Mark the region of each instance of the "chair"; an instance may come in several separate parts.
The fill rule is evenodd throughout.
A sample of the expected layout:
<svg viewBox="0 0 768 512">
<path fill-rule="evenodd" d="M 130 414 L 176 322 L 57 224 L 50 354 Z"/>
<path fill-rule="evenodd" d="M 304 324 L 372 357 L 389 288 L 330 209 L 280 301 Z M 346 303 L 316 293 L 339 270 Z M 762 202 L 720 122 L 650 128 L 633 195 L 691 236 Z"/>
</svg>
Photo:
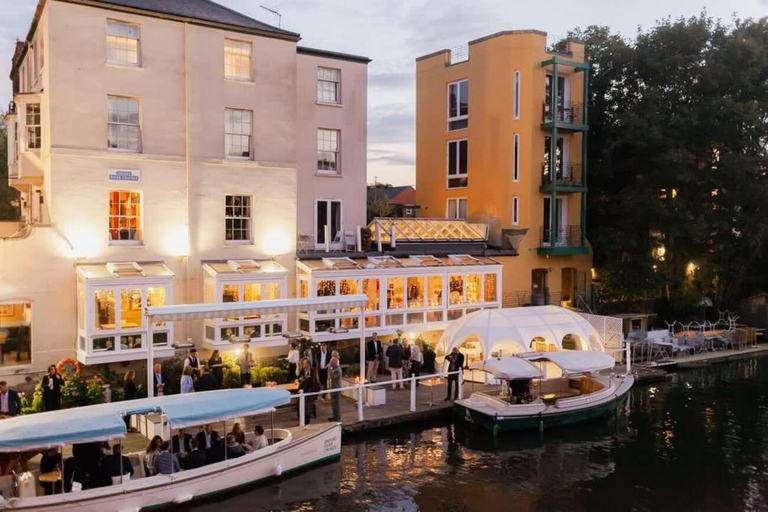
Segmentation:
<svg viewBox="0 0 768 512">
<path fill-rule="evenodd" d="M 313 235 L 299 234 L 297 240 L 297 253 L 304 253 L 309 252 L 309 250 L 313 248 L 313 242 L 314 238 Z"/>
<path fill-rule="evenodd" d="M 337 253 L 342 251 L 346 251 L 346 248 L 344 244 L 344 234 L 343 230 L 338 230 L 334 238 L 331 243 L 331 253 Z"/>
<path fill-rule="evenodd" d="M 357 242 L 355 234 L 355 230 L 344 230 L 344 246 L 345 250 L 350 251 L 355 251 L 357 246 Z"/>
</svg>

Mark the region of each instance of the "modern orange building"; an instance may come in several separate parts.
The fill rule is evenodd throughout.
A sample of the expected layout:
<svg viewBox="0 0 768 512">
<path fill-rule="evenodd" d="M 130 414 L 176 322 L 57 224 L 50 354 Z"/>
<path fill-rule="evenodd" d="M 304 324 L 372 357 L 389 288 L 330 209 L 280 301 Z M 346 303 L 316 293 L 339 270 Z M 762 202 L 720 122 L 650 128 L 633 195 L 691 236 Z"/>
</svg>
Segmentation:
<svg viewBox="0 0 768 512">
<path fill-rule="evenodd" d="M 551 304 L 584 307 L 590 302 L 592 254 L 586 239 L 585 199 L 587 170 L 585 158 L 588 131 L 586 101 L 589 64 L 585 62 L 583 43 L 569 40 L 561 52 L 548 51 L 546 32 L 529 30 L 502 32 L 469 42 L 465 50 L 441 50 L 417 59 L 417 122 L 416 167 L 417 201 L 421 206 L 419 217 L 461 218 L 489 226 L 489 244 L 499 248 L 499 257 L 503 262 L 503 306 L 510 307 L 531 304 Z"/>
</svg>

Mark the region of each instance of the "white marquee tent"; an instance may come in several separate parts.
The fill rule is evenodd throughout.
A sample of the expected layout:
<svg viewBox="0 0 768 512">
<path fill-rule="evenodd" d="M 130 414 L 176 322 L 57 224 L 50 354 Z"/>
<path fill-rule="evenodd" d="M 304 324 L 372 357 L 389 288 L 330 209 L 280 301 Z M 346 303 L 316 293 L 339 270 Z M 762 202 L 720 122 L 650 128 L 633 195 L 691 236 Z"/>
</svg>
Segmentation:
<svg viewBox="0 0 768 512">
<path fill-rule="evenodd" d="M 605 351 L 604 346 L 596 329 L 585 319 L 573 311 L 555 306 L 539 306 L 477 311 L 453 322 L 442 334 L 437 344 L 437 355 L 446 354 L 466 341 L 474 341 L 482 353 L 482 357 L 486 360 L 495 355 L 509 355 L 536 350 L 536 342 L 545 343 L 548 350 L 563 350 L 563 339 L 568 337 L 569 345 L 578 350 Z"/>
</svg>

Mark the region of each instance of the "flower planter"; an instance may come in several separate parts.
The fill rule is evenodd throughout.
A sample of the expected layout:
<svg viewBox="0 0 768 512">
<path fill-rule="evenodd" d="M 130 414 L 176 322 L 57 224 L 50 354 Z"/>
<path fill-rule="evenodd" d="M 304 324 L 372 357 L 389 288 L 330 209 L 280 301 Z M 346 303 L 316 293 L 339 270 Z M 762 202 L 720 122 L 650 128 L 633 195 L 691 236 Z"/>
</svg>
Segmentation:
<svg viewBox="0 0 768 512">
<path fill-rule="evenodd" d="M 386 388 L 382 385 L 378 386 L 364 388 L 364 401 L 370 406 L 386 405 Z M 350 389 L 342 392 L 342 395 L 357 400 L 358 394 L 358 389 Z M 355 386 L 357 383 L 353 380 L 343 379 L 343 387 Z"/>
</svg>

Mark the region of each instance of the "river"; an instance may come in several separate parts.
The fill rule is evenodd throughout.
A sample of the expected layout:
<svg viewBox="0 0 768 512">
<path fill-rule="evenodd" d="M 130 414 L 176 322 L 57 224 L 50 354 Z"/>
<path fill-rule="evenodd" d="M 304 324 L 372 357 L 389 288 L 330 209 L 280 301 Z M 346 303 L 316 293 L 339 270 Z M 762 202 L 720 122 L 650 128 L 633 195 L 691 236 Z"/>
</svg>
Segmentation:
<svg viewBox="0 0 768 512">
<path fill-rule="evenodd" d="M 277 511 L 425 511 L 590 510 L 687 511 L 768 510 L 768 357 L 742 360 L 674 374 L 662 383 L 639 385 L 633 389 L 618 418 L 543 433 L 517 434 L 494 439 L 486 433 L 444 423 L 412 425 L 346 440 L 340 462 L 313 469 L 269 486 L 251 489 L 220 501 L 198 503 L 189 510 L 211 512 L 264 510 Z"/>
</svg>

